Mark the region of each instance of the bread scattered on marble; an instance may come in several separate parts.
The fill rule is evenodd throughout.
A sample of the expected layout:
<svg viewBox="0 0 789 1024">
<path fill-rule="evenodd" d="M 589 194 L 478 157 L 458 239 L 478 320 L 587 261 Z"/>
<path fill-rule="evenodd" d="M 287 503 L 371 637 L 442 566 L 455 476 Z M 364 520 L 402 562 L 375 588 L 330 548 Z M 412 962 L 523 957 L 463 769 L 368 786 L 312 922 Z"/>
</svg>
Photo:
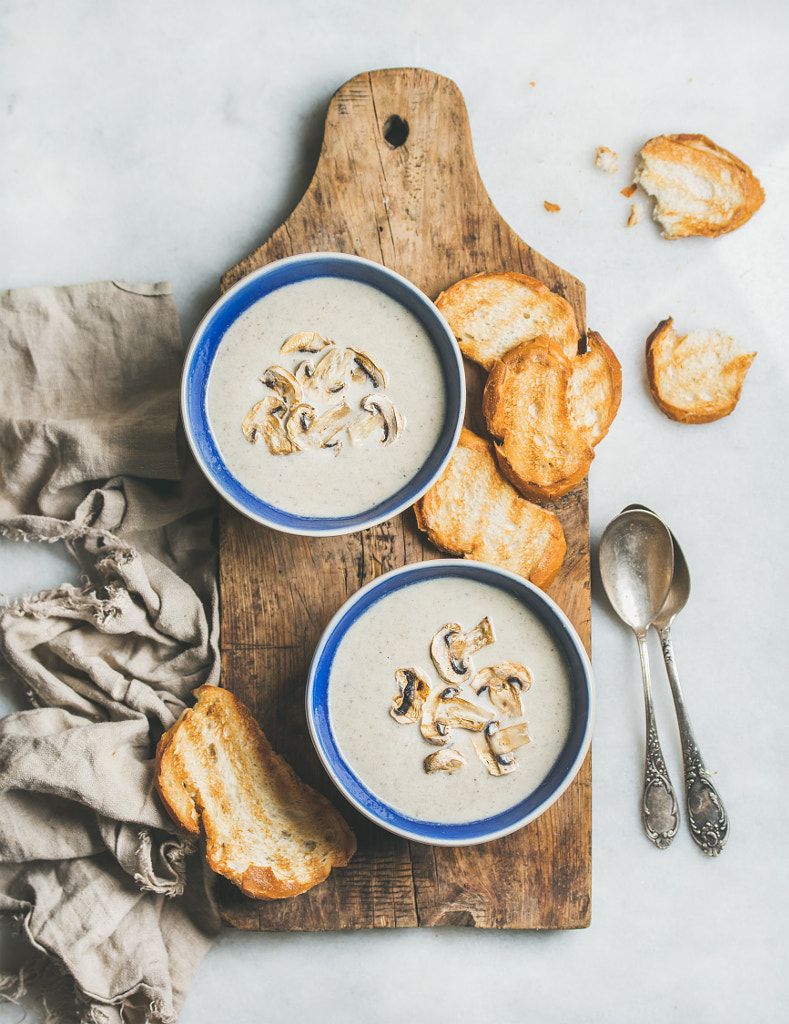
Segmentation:
<svg viewBox="0 0 789 1024">
<path fill-rule="evenodd" d="M 674 330 L 672 318 L 667 318 L 651 333 L 646 342 L 646 359 L 649 387 L 659 408 L 671 419 L 686 423 L 708 423 L 729 415 L 738 403 L 746 375 L 756 354 L 741 347 L 730 337 L 716 330 L 695 330 L 683 335 Z"/>
<path fill-rule="evenodd" d="M 748 166 L 735 156 L 700 134 L 672 134 L 652 138 L 642 147 L 634 181 L 656 200 L 652 218 L 661 224 L 663 236 L 669 239 L 691 236 L 716 237 L 736 229 L 748 221 L 764 202 L 764 191 Z"/>
</svg>

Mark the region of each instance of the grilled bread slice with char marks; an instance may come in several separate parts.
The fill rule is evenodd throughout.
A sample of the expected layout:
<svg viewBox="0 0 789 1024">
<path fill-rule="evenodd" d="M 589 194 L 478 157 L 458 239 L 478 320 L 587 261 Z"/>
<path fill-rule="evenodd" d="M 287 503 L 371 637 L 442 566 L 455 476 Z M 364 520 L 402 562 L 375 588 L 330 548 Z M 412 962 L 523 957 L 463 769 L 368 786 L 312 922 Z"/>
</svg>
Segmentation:
<svg viewBox="0 0 789 1024">
<path fill-rule="evenodd" d="M 555 514 L 524 499 L 503 477 L 498 467 L 492 444 L 464 428 L 449 464 L 441 478 L 415 505 L 417 524 L 439 549 L 449 554 L 493 563 L 517 573 L 542 588 L 547 587 L 557 575 L 566 551 L 566 543 L 561 524 Z"/>
<path fill-rule="evenodd" d="M 341 815 L 328 800 L 300 780 L 285 760 L 274 752 L 251 712 L 226 689 L 205 685 L 196 690 L 197 704 L 184 712 L 157 745 L 155 787 L 174 821 L 193 835 L 205 834 L 207 859 L 211 869 L 235 882 L 248 897 L 269 900 L 298 895 L 325 880 L 333 867 L 345 866 L 355 851 L 357 842 Z"/>
<path fill-rule="evenodd" d="M 686 423 L 709 423 L 731 414 L 739 401 L 746 374 L 756 354 L 742 348 L 730 337 L 720 332 L 697 330 L 682 336 L 674 330 L 672 318 L 667 318 L 658 325 L 646 341 L 647 376 L 651 392 L 660 409 L 671 419 Z"/>
<path fill-rule="evenodd" d="M 518 345 L 543 334 L 551 334 L 569 359 L 577 352 L 580 334 L 572 307 L 568 301 L 553 292 L 539 280 L 517 272 L 503 271 L 477 274 L 458 281 L 439 295 L 435 303 L 453 330 L 463 355 L 490 370 L 496 360 Z"/>
<path fill-rule="evenodd" d="M 642 147 L 634 181 L 657 200 L 652 217 L 661 224 L 663 237 L 670 239 L 691 236 L 717 237 L 734 230 L 748 221 L 764 202 L 764 191 L 748 166 L 733 154 L 717 145 L 702 134 L 671 134 L 652 138 Z"/>
</svg>

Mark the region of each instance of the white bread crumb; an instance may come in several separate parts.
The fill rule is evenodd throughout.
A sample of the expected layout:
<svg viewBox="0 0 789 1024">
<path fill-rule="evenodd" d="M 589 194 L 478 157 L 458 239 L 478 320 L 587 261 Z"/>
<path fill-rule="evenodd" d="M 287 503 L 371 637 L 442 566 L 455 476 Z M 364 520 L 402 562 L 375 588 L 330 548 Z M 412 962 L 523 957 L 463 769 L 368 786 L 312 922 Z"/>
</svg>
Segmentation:
<svg viewBox="0 0 789 1024">
<path fill-rule="evenodd" d="M 616 153 L 607 147 L 603 146 L 599 146 L 596 150 L 595 165 L 604 171 L 611 174 L 615 173 L 618 169 L 618 157 Z"/>
</svg>

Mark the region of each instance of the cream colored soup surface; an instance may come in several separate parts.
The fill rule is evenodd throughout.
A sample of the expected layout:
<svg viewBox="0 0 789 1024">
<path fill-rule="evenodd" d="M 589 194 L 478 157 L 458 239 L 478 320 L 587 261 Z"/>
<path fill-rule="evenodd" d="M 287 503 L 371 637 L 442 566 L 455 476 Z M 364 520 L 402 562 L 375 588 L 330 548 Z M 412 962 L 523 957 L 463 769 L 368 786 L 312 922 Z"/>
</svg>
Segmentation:
<svg viewBox="0 0 789 1024">
<path fill-rule="evenodd" d="M 439 361 L 428 335 L 415 316 L 391 298 L 366 283 L 326 276 L 304 280 L 283 287 L 259 300 L 228 329 L 218 348 L 209 376 L 206 401 L 209 424 L 221 455 L 232 474 L 253 493 L 283 511 L 306 516 L 339 516 L 359 514 L 391 496 L 411 479 L 430 454 L 439 436 L 445 411 L 445 394 Z M 337 453 L 323 449 L 301 451 L 286 455 L 273 455 L 262 440 L 252 445 L 243 435 L 242 422 L 252 406 L 271 393 L 259 379 L 270 366 L 279 365 L 293 373 L 303 359 L 316 357 L 304 352 L 279 353 L 284 340 L 299 331 L 315 331 L 332 339 L 338 346 L 362 349 L 387 371 L 389 380 L 384 393 L 392 399 L 404 420 L 404 431 L 394 443 L 384 445 L 375 440 L 356 446 L 347 441 Z M 348 403 L 356 409 L 371 387 L 360 383 L 349 388 Z"/>
<path fill-rule="evenodd" d="M 568 671 L 562 655 L 547 628 L 521 602 L 498 588 L 478 581 L 447 577 L 422 581 L 391 593 L 375 603 L 353 625 L 339 644 L 329 675 L 328 698 L 330 723 L 342 755 L 367 788 L 390 807 L 411 818 L 446 823 L 469 822 L 504 811 L 528 796 L 545 778 L 564 746 L 571 723 L 571 697 Z M 532 742 L 515 751 L 519 769 L 508 775 L 492 777 L 474 751 L 470 732 L 455 727 L 450 745 L 463 753 L 467 764 L 456 774 L 425 774 L 423 759 L 440 748 L 423 739 L 418 723 L 401 725 L 388 714 L 398 688 L 394 674 L 399 667 L 420 667 L 432 685 L 446 687 L 434 667 L 428 650 L 431 637 L 442 626 L 453 621 L 466 630 L 488 616 L 494 626 L 495 642 L 473 655 L 475 670 L 502 662 L 518 662 L 532 671 L 532 687 L 522 695 L 522 708 Z M 492 708 L 486 694 L 476 695 L 467 683 L 461 690 L 461 696 L 486 709 Z"/>
</svg>

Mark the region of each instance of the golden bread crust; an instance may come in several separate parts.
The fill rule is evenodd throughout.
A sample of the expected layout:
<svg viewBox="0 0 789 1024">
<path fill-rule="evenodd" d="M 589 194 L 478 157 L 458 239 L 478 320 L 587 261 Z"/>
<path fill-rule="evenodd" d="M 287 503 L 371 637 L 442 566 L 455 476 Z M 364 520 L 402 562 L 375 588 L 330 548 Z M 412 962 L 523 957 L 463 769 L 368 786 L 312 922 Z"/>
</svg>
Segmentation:
<svg viewBox="0 0 789 1024">
<path fill-rule="evenodd" d="M 564 559 L 566 544 L 561 524 L 555 514 L 524 499 L 500 473 L 492 444 L 464 427 L 450 463 L 441 478 L 414 506 L 418 526 L 440 550 L 457 557 L 466 557 L 499 565 L 521 575 L 540 587 L 548 587 L 557 574 Z"/>
<path fill-rule="evenodd" d="M 355 851 L 357 842 L 341 815 L 327 799 L 301 781 L 286 761 L 274 752 L 251 712 L 226 689 L 205 685 L 196 690 L 197 704 L 184 712 L 158 744 L 154 780 L 158 794 L 175 822 L 192 834 L 205 834 L 207 860 L 212 869 L 235 882 L 247 895 L 259 899 L 278 899 L 296 895 L 324 881 L 333 867 L 345 866 Z"/>
<path fill-rule="evenodd" d="M 517 345 L 546 333 L 551 334 L 569 358 L 577 352 L 580 335 L 572 307 L 567 300 L 553 292 L 539 280 L 517 272 L 503 271 L 479 273 L 458 281 L 439 295 L 435 303 L 450 325 L 464 355 L 490 371 L 495 361 Z"/>
<path fill-rule="evenodd" d="M 572 371 L 571 363 L 554 340 L 547 336 L 542 336 L 510 351 L 497 361 L 488 377 L 483 396 L 483 411 L 489 431 L 494 438 L 496 455 L 502 472 L 526 497 L 553 500 L 568 492 L 586 476 L 594 456 L 593 446 L 572 418 L 568 396 Z"/>
<path fill-rule="evenodd" d="M 731 414 L 739 401 L 746 374 L 757 353 L 741 349 L 729 336 L 713 331 L 694 331 L 682 336 L 674 330 L 671 317 L 660 322 L 646 340 L 646 367 L 650 390 L 659 408 L 670 418 L 679 422 L 700 424 L 712 422 Z"/>
<path fill-rule="evenodd" d="M 657 201 L 652 217 L 662 225 L 664 237 L 671 239 L 692 236 L 716 237 L 734 230 L 748 221 L 764 202 L 765 195 L 760 183 L 748 166 L 736 156 L 700 134 L 673 134 L 659 136 L 649 140 L 642 148 L 634 180 Z"/>
</svg>

